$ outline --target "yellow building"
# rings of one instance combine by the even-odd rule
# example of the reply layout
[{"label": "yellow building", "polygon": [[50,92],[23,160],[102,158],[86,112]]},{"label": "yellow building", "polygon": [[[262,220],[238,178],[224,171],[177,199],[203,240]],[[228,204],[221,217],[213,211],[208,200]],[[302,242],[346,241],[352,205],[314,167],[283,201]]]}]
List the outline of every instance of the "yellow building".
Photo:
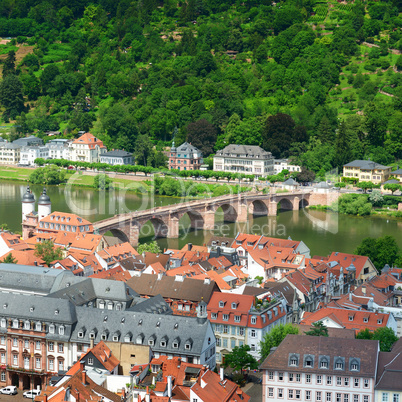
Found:
[{"label": "yellow building", "polygon": [[391,167],[382,165],[372,161],[359,160],[355,160],[343,166],[343,177],[357,179],[361,182],[368,181],[378,184],[387,181],[390,176],[391,172]]}]

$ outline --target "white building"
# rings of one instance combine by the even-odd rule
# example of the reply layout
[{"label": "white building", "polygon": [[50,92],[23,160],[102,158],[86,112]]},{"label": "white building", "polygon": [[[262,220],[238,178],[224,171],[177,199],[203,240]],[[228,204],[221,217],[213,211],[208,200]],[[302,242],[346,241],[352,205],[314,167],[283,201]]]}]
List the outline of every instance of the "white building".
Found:
[{"label": "white building", "polygon": [[0,164],[6,165],[9,164],[18,164],[20,161],[20,153],[21,149],[19,145],[12,143],[0,143]]},{"label": "white building", "polygon": [[374,340],[346,339],[299,335],[287,335],[280,345],[272,352],[268,356],[260,367],[263,371],[263,394],[262,401],[292,401],[296,400],[308,402],[374,402],[374,390],[379,349],[379,342]]},{"label": "white building", "polygon": [[242,145],[233,144],[226,146],[223,150],[219,150],[214,157],[213,168],[214,171],[221,171],[233,173],[238,173],[252,175],[256,177],[263,177],[275,174],[274,173],[274,160],[272,154],[264,150],[258,146]]},{"label": "white building", "polygon": [[112,150],[101,155],[100,160],[101,163],[105,163],[111,165],[132,165],[133,163],[133,154],[123,150]]},{"label": "white building", "polygon": [[46,146],[27,146],[22,148],[21,147],[20,158],[20,164],[32,166],[35,165],[35,159],[40,158],[45,159],[45,160],[49,158],[49,148]]},{"label": "white building", "polygon": [[52,140],[47,143],[47,147],[49,148],[49,158],[52,159],[61,159],[70,160],[70,146],[71,140],[65,139],[56,139]]},{"label": "white building", "polygon": [[274,162],[274,174],[276,174],[280,173],[284,170],[288,170],[290,173],[295,172],[301,172],[301,167],[297,165],[291,164],[289,159],[275,159]]},{"label": "white building", "polygon": [[70,148],[71,161],[76,161],[93,163],[100,162],[100,156],[108,151],[107,150],[102,141],[98,139],[90,133],[85,133],[80,137],[72,142]]}]

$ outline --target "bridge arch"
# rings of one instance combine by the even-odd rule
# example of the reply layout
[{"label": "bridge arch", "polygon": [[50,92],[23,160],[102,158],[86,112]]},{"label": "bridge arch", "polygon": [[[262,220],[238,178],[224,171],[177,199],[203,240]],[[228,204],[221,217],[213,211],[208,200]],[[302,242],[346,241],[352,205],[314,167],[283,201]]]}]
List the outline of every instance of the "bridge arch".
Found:
[{"label": "bridge arch", "polygon": [[216,219],[216,215],[223,217],[223,221],[226,222],[236,222],[238,217],[238,213],[237,210],[232,204],[228,203],[224,203],[220,205],[215,209],[215,217]]},{"label": "bridge arch", "polygon": [[167,224],[165,223],[163,219],[153,216],[155,217],[149,218],[151,219],[144,220],[140,226],[140,231],[139,235],[147,237],[152,235],[151,231],[149,229],[150,226],[146,223],[151,223],[153,227],[154,234],[154,238],[168,237],[169,232],[169,228]]},{"label": "bridge arch", "polygon": [[261,200],[254,200],[248,204],[248,208],[249,212],[250,213],[254,216],[267,216],[268,214],[268,208],[265,202]]},{"label": "bridge arch", "polygon": [[180,217],[180,225],[182,228],[184,223],[185,224],[186,216],[190,221],[190,228],[196,230],[200,230],[204,229],[204,222],[205,224],[204,218],[201,213],[195,210],[186,210]]},{"label": "bridge arch", "polygon": [[302,209],[307,207],[308,205],[309,207],[309,203],[308,199],[304,198],[302,198],[299,202],[299,209]]},{"label": "bridge arch", "polygon": [[284,197],[277,200],[276,201],[278,204],[279,210],[292,210],[294,209],[292,201],[285,197]]},{"label": "bridge arch", "polygon": [[118,239],[123,242],[130,242],[129,236],[124,230],[117,228],[112,228],[114,229],[110,229],[111,234]]}]

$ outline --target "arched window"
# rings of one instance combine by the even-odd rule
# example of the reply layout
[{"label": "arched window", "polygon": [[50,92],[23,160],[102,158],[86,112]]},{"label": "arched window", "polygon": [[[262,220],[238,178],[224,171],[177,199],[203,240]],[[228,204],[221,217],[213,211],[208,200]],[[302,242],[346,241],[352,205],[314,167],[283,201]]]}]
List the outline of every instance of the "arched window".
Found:
[{"label": "arched window", "polygon": [[328,369],[329,365],[329,363],[328,358],[324,357],[321,357],[320,360],[320,368],[324,369]]},{"label": "arched window", "polygon": [[356,358],[352,358],[350,361],[350,370],[353,371],[359,371],[360,369],[360,363],[358,359]]},{"label": "arched window", "polygon": [[293,354],[292,354],[289,359],[289,365],[292,366],[298,366],[298,362],[299,360],[297,355]]}]

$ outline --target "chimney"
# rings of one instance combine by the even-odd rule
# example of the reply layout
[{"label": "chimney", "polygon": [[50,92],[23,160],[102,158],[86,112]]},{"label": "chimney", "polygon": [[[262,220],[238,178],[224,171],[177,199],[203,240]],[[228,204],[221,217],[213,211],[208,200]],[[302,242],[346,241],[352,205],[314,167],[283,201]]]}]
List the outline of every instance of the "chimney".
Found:
[{"label": "chimney", "polygon": [[220,380],[223,381],[224,381],[224,368],[222,367],[220,367]]},{"label": "chimney", "polygon": [[363,295],[366,295],[366,286],[364,286],[366,285],[362,286],[362,291]]},{"label": "chimney", "polygon": [[353,293],[349,293],[349,301],[353,301],[352,294]]},{"label": "chimney", "polygon": [[193,247],[192,243],[188,243],[188,251],[191,251],[192,249],[192,245]]},{"label": "chimney", "polygon": [[221,254],[221,249],[219,246],[216,248],[217,256],[218,258]]},{"label": "chimney", "polygon": [[44,394],[44,402],[48,402],[48,398],[47,394]]},{"label": "chimney", "polygon": [[147,386],[146,389],[145,401],[147,402],[151,402],[150,401],[149,386]]},{"label": "chimney", "polygon": [[168,394],[167,396],[170,398],[172,397],[172,377],[170,376],[167,377]]},{"label": "chimney", "polygon": [[82,360],[80,362],[80,370],[82,373],[85,369],[85,362],[86,361]]},{"label": "chimney", "polygon": [[85,386],[86,382],[86,370],[82,370],[81,375],[82,373],[82,382]]},{"label": "chimney", "polygon": [[90,340],[90,349],[94,348],[94,340],[92,337]]},{"label": "chimney", "polygon": [[80,394],[78,390],[77,393],[76,402],[80,402]]}]

